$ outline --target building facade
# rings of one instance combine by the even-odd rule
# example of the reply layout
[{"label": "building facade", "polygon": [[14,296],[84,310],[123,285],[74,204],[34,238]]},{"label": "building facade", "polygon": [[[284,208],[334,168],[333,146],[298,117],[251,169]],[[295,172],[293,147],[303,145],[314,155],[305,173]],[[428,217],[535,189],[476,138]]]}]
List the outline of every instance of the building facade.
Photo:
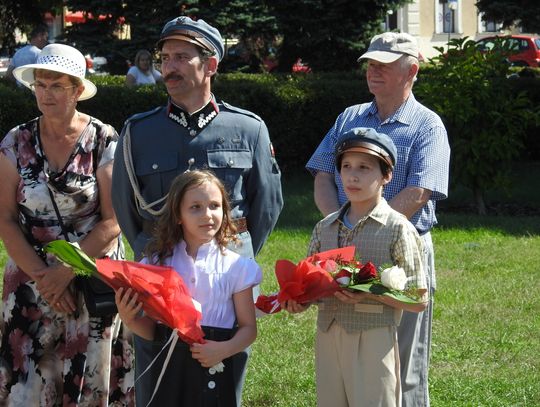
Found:
[{"label": "building facade", "polygon": [[[389,12],[386,19],[385,30],[394,30],[411,34],[417,38],[421,52],[424,58],[431,58],[439,53],[434,47],[441,47],[446,48],[449,39],[468,37],[474,40],[487,36],[503,33],[500,25],[490,22],[484,22],[475,4],[477,0],[414,0],[398,10]],[[517,29],[511,32],[520,32]]]}]

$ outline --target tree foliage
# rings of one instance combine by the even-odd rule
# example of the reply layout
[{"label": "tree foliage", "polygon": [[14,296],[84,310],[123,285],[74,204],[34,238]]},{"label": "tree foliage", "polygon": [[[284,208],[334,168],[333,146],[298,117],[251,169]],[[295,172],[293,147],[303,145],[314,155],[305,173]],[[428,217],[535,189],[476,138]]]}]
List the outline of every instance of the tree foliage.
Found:
[{"label": "tree foliage", "polygon": [[506,29],[517,22],[526,32],[536,33],[540,32],[540,2],[537,0],[478,0],[476,5],[480,11],[484,13],[482,17],[484,21],[494,21],[498,23],[502,23]]},{"label": "tree foliage", "polygon": [[[152,49],[163,25],[168,20],[182,14],[207,20],[221,31],[224,38],[237,38],[259,62],[268,55],[271,48],[276,48],[281,69],[288,72],[296,59],[301,57],[311,65],[315,71],[345,70],[355,67],[357,57],[367,45],[371,36],[377,32],[387,11],[405,4],[408,0],[298,0],[293,2],[282,0],[163,0],[158,3],[141,0],[66,0],[68,7],[72,10],[81,10],[94,16],[103,15],[107,18],[90,20],[84,24],[76,24],[68,30],[66,38],[92,52],[104,52],[111,49],[127,58],[127,53],[134,54],[138,48]],[[112,34],[117,27],[120,15],[131,28],[131,40],[119,42],[114,39]]]},{"label": "tree foliage", "polygon": [[509,170],[513,161],[518,158],[522,149],[526,129],[539,115],[532,110],[530,100],[525,92],[515,93],[512,88],[512,79],[508,79],[510,66],[506,59],[510,50],[503,48],[503,41],[498,41],[494,49],[488,53],[479,51],[474,42],[466,38],[450,40],[448,52],[441,48],[436,49],[442,54],[430,60],[431,72],[421,80],[417,87],[417,92],[422,101],[440,114],[445,122],[448,132],[452,149],[452,178],[473,190],[479,214],[485,214],[484,191],[491,189],[504,190],[507,186]]},{"label": "tree foliage", "polygon": [[298,0],[294,1],[284,0],[266,0],[271,13],[276,17],[278,24],[278,30],[283,39],[278,53],[280,69],[287,72],[299,56],[305,61],[316,71],[348,70],[357,66],[356,60],[360,54],[367,46],[371,37],[380,31],[380,26],[388,10],[395,9],[409,1],[403,0]]},{"label": "tree foliage", "polygon": [[2,0],[0,3],[0,47],[12,50],[15,45],[15,38],[14,33],[17,28],[27,34],[37,25],[43,22],[45,13],[49,11],[52,15],[61,11],[62,0]]}]

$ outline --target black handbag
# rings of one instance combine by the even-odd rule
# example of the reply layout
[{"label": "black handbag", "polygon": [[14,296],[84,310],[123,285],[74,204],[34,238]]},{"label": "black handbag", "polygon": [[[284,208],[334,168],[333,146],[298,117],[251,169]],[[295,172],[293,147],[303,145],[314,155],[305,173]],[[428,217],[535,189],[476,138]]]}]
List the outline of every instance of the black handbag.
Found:
[{"label": "black handbag", "polygon": [[93,317],[103,317],[112,315],[117,313],[117,307],[115,301],[115,293],[113,289],[101,280],[95,277],[76,277],[75,286],[82,292],[89,315]]},{"label": "black handbag", "polygon": [[[87,277],[77,276],[75,279],[75,287],[82,292],[87,309],[91,317],[103,317],[112,315],[117,313],[117,307],[115,301],[115,291],[109,286],[97,277]],[[53,195],[49,187],[48,188],[49,194],[58,219],[59,224],[66,241],[70,241],[58,208]]]}]

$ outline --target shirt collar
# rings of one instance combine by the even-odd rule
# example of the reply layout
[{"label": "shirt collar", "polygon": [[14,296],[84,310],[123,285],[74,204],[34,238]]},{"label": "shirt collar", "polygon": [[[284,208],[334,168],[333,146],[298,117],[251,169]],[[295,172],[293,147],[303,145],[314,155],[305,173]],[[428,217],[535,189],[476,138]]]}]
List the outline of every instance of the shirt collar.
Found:
[{"label": "shirt collar", "polygon": [[190,131],[190,136],[195,136],[207,126],[219,113],[219,109],[214,97],[212,96],[208,103],[200,109],[192,114],[191,115],[179,106],[173,103],[171,99],[169,99],[167,110],[167,117],[174,122]]},{"label": "shirt collar", "polygon": [[[405,102],[389,117],[385,121],[385,123],[399,122],[408,125],[410,125],[414,116],[416,100],[412,92],[410,92],[409,96]],[[374,99],[371,105],[367,111],[368,115],[378,115],[378,110],[377,105]]]},{"label": "shirt collar", "polygon": [[[381,197],[381,200],[366,217],[363,218],[354,225],[353,224],[353,228],[367,219],[370,218],[379,223],[383,225],[386,225],[390,209],[391,209],[389,205],[385,199]],[[339,210],[328,217],[328,221],[332,223],[337,221],[343,224],[342,220],[350,206],[350,202],[348,200]]]},{"label": "shirt collar", "polygon": [[[219,249],[219,248],[214,238],[211,241],[200,246],[197,252],[197,257],[196,255],[197,260],[201,258],[206,258],[210,252],[212,253]],[[180,253],[182,257],[187,258],[191,258],[187,253],[187,245],[184,239],[177,244],[177,248],[176,252]]]}]

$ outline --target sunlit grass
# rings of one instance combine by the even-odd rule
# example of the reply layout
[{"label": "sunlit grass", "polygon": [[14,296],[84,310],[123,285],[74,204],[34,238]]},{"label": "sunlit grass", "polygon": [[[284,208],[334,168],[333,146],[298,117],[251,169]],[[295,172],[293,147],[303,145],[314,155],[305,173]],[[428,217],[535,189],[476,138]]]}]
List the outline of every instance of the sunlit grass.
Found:
[{"label": "sunlit grass", "polygon": [[[540,217],[495,216],[481,217],[473,215],[441,214],[433,235],[435,247],[438,288],[435,299],[432,356],[430,375],[431,402],[433,406],[495,406],[540,406]],[[308,407],[316,405],[313,351],[316,311],[312,309],[298,316],[281,313],[259,319],[259,334],[252,350],[243,400],[246,407]],[[273,272],[275,260],[282,258],[297,261],[305,256],[312,228],[320,217],[313,203],[310,178],[300,177],[285,180],[285,208],[276,229],[257,258],[264,271],[264,280],[260,288],[263,293],[273,293],[278,287]],[[6,263],[5,251],[0,247],[0,264]]]}]

